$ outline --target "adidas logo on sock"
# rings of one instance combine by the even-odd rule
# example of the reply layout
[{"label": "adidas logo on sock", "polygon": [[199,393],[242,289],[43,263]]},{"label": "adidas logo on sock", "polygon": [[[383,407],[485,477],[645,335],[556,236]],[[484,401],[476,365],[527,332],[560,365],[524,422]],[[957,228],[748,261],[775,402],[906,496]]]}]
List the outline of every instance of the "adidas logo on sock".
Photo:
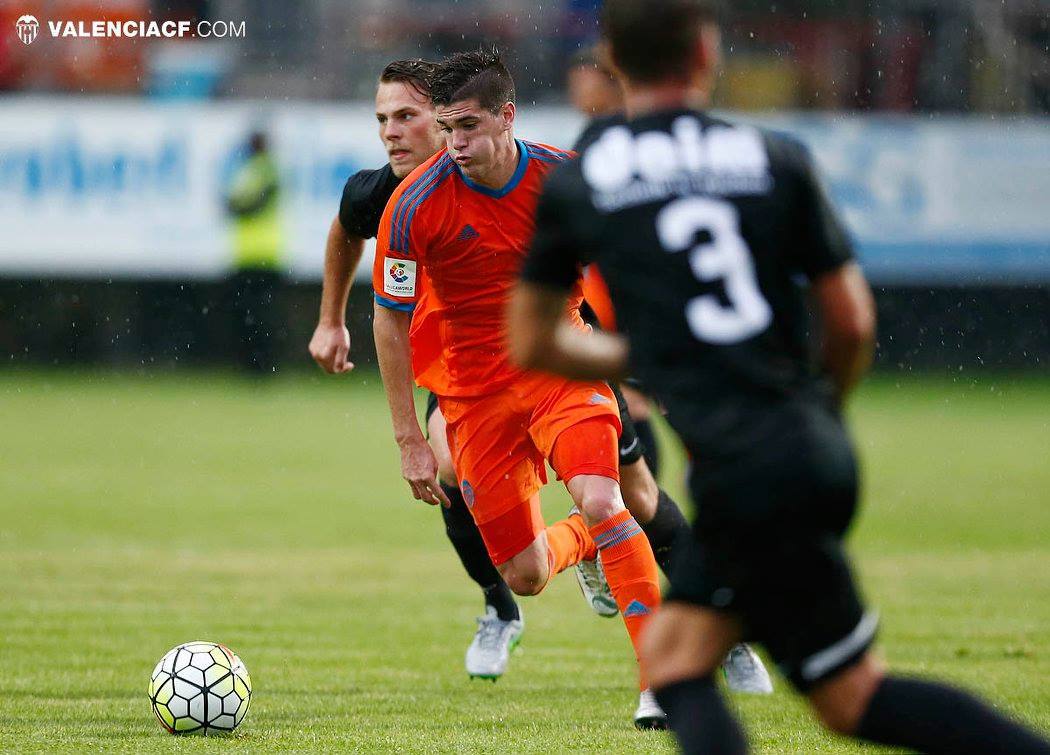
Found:
[{"label": "adidas logo on sock", "polygon": [[643,603],[637,600],[632,600],[623,612],[624,617],[642,616],[650,613],[650,609]]},{"label": "adidas logo on sock", "polygon": [[464,241],[478,238],[480,234],[470,224],[466,224],[462,229],[457,237],[458,240]]}]

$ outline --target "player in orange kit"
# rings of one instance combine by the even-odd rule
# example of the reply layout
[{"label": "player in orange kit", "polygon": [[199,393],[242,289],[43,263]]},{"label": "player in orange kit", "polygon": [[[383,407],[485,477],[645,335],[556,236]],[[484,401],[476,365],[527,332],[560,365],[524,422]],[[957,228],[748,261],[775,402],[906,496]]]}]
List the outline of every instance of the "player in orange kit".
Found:
[{"label": "player in orange kit", "polygon": [[[380,225],[374,271],[376,345],[404,475],[416,498],[437,505],[445,499],[436,478],[437,462],[420,429],[412,400],[412,380],[437,394],[460,486],[494,564],[513,591],[521,596],[539,594],[554,574],[600,553],[605,574],[633,644],[660,598],[656,563],[648,539],[623,503],[618,484],[619,414],[610,388],[603,382],[575,382],[511,366],[505,346],[504,309],[533,231],[534,210],[544,176],[572,153],[514,138],[514,83],[496,53],[457,53],[439,66],[430,91],[448,146],[409,175],[390,198]],[[548,460],[574,500],[580,512],[545,528],[537,495],[545,479]],[[634,721],[641,727],[663,726],[665,718],[646,687],[642,673],[642,693]],[[578,285],[565,316],[582,329],[578,308],[582,298]]]}]

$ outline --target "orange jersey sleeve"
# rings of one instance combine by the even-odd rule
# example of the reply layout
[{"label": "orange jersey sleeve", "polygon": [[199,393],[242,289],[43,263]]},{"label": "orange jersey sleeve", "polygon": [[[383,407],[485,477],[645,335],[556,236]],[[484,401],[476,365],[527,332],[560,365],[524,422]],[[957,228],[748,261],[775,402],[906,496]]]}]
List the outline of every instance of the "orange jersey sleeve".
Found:
[{"label": "orange jersey sleeve", "polygon": [[419,207],[439,183],[451,174],[455,164],[443,150],[422,164],[406,177],[393,193],[386,206],[379,225],[372,279],[375,301],[382,306],[403,311],[413,311],[420,297],[422,286],[424,257],[427,243],[423,233],[426,225],[412,222]]},{"label": "orange jersey sleeve", "polygon": [[583,272],[582,287],[584,299],[596,315],[600,326],[604,330],[612,332],[616,331],[616,319],[612,301],[607,285],[595,265],[587,265]]}]

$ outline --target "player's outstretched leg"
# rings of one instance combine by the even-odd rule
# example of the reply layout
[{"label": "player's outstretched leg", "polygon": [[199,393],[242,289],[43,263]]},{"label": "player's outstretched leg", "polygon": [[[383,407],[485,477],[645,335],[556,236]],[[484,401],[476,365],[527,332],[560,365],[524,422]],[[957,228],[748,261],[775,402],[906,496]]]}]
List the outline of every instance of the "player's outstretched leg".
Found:
[{"label": "player's outstretched leg", "polygon": [[[605,575],[637,655],[643,627],[660,603],[659,578],[653,551],[639,524],[624,506],[618,484],[618,459],[616,426],[605,417],[593,417],[573,425],[562,432],[554,443],[550,460],[580,511],[600,556]],[[640,717],[635,724],[647,728],[663,726],[664,718],[655,701],[649,699],[644,668],[640,666],[640,686],[644,694],[639,706]]]},{"label": "player's outstretched leg", "polygon": [[1050,752],[1050,741],[1004,716],[968,693],[940,683],[887,675],[869,652],[857,662],[816,687],[808,695],[823,723],[829,728],[841,734],[886,745],[901,746],[924,753],[951,755],[1045,755]]},{"label": "player's outstretched leg", "polygon": [[747,752],[747,743],[743,731],[726,705],[714,679],[714,672],[727,652],[739,639],[739,627],[731,617],[689,604],[672,600],[663,606],[647,627],[642,651],[650,676],[655,697],[666,712],[669,725],[683,753],[723,753],[727,755],[741,755]]},{"label": "player's outstretched leg", "polygon": [[520,642],[524,627],[523,618],[510,590],[491,561],[482,537],[457,485],[448,448],[444,419],[437,407],[435,400],[427,418],[428,431],[431,446],[439,463],[439,477],[442,488],[451,503],[449,508],[440,507],[444,521],[446,533],[468,575],[483,591],[485,606],[485,614],[477,619],[477,629],[465,655],[466,670],[470,676],[495,680],[506,671],[511,651]]}]

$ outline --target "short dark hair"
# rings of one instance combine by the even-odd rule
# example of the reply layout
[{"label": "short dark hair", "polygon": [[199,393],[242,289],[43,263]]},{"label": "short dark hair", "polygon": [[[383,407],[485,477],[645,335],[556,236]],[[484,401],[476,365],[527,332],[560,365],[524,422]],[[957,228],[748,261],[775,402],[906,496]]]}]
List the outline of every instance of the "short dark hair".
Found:
[{"label": "short dark hair", "polygon": [[513,79],[497,51],[480,49],[475,51],[455,53],[439,64],[431,82],[431,97],[434,105],[441,106],[468,99],[476,98],[483,109],[495,113],[506,103],[515,101],[515,88]]},{"label": "short dark hair", "polygon": [[607,76],[611,79],[615,79],[613,71],[611,71],[603,57],[600,50],[595,46],[589,46],[578,51],[570,58],[569,70],[580,68],[591,68]]},{"label": "short dark hair", "polygon": [[419,93],[428,98],[430,94],[431,80],[437,67],[436,63],[420,59],[406,59],[391,61],[383,70],[378,80],[383,83],[402,82],[410,85]]},{"label": "short dark hair", "polygon": [[657,82],[671,78],[687,78],[689,60],[700,24],[707,22],[716,23],[720,20],[721,3],[716,0],[606,0],[602,13],[602,31],[608,44],[613,62],[628,79],[643,83]]}]

